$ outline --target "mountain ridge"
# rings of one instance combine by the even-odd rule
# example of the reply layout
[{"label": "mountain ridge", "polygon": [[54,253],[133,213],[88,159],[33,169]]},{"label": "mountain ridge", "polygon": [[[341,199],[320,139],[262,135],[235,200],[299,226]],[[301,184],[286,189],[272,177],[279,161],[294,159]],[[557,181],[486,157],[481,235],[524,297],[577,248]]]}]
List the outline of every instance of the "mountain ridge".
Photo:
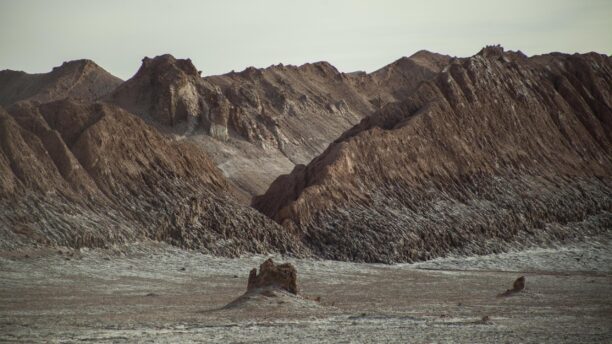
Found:
[{"label": "mountain ridge", "polygon": [[[580,224],[587,227],[581,235],[610,228],[612,199],[612,146],[610,138],[612,66],[608,57],[601,55],[557,55],[529,58],[494,46],[486,48],[471,58],[457,59],[435,78],[424,82],[406,101],[390,104],[346,132],[308,165],[298,165],[290,174],[279,177],[264,195],[253,198],[253,206],[303,238],[304,242],[317,254],[330,259],[388,262],[423,260],[452,253],[481,254],[502,250],[516,243],[545,243],[581,234],[563,227],[568,223],[588,221],[590,215],[596,216],[597,225]],[[475,241],[478,236],[483,240],[499,240],[489,247]]]},{"label": "mountain ridge", "polygon": [[[479,254],[503,251],[512,248],[584,239],[612,227],[612,143],[611,57],[598,54],[549,54],[530,57],[492,45],[465,59],[423,51],[397,60],[373,73],[342,73],[325,61],[293,66],[277,65],[262,69],[251,68],[218,76],[203,77],[189,59],[177,59],[168,54],[145,59],[134,77],[118,85],[86,77],[77,89],[91,81],[93,93],[62,87],[85,69],[98,76],[96,63],[81,60],[64,64],[52,73],[68,75],[57,87],[45,82],[53,94],[40,93],[10,102],[0,114],[0,247],[11,249],[25,245],[47,245],[100,247],[137,241],[160,241],[217,255],[277,252],[332,259],[389,263],[421,260],[453,254]],[[3,71],[5,79],[19,79],[28,74]]]},{"label": "mountain ridge", "polygon": [[288,172],[297,163],[305,163],[324,150],[328,144],[344,131],[385,103],[396,101],[398,96],[411,91],[422,80],[432,77],[448,57],[431,53],[438,61],[426,67],[416,62],[382,68],[375,74],[348,74],[339,72],[334,66],[324,61],[294,66],[281,64],[260,69],[249,67],[240,72],[232,72],[222,75],[201,77],[191,60],[176,59],[166,54],[150,59],[146,57],[136,75],[117,88],[109,97],[109,101],[164,127],[177,135],[194,141],[210,154],[229,179],[244,191],[244,197],[248,198],[264,191],[275,175]]},{"label": "mountain ridge", "polygon": [[93,101],[101,98],[111,91],[123,81],[112,75],[91,60],[82,59],[65,62],[60,66],[55,67],[48,73],[31,74],[21,71],[4,70],[0,72],[0,106],[7,106],[19,101],[26,101],[47,102],[71,97],[78,100]]}]

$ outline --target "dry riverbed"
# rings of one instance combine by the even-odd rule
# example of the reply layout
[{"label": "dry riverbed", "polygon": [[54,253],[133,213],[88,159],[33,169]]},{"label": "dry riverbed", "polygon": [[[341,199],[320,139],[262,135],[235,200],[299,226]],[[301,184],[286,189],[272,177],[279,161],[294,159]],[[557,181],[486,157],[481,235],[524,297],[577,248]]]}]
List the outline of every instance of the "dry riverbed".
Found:
[{"label": "dry riverbed", "polygon": [[[237,307],[223,308],[244,292],[249,270],[259,265],[266,257],[254,256],[235,259],[213,257],[165,246],[137,245],[127,250],[35,251],[3,254],[0,258],[0,342],[260,342],[304,343],[407,342],[510,342],[561,343],[612,342],[612,242],[606,237],[567,247],[533,250],[478,257],[439,259],[417,264],[383,265],[274,258],[278,261],[289,261],[296,265],[302,297],[296,298],[285,296],[252,300]],[[496,295],[511,287],[514,280],[521,275],[526,276],[526,290],[513,296],[500,298]]]}]

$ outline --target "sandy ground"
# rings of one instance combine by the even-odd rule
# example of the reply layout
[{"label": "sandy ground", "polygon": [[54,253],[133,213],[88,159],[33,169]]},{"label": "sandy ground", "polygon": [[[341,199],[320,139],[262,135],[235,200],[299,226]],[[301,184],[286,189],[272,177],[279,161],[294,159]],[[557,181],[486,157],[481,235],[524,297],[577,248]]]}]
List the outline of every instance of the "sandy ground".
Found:
[{"label": "sandy ground", "polygon": [[[417,264],[381,265],[275,258],[280,261],[290,260],[297,268],[302,297],[296,298],[283,295],[272,298],[258,298],[234,307],[223,308],[244,292],[249,269],[258,266],[266,257],[260,256],[233,259],[212,257],[163,246],[154,248],[146,245],[137,245],[122,253],[95,250],[75,252],[39,251],[0,256],[0,342],[201,342],[238,343],[244,342],[319,343],[404,342],[529,343],[612,343],[612,240],[599,238],[569,247],[525,251],[479,257],[439,259]],[[522,275],[526,275],[527,287],[523,292],[510,297],[496,297]]]}]

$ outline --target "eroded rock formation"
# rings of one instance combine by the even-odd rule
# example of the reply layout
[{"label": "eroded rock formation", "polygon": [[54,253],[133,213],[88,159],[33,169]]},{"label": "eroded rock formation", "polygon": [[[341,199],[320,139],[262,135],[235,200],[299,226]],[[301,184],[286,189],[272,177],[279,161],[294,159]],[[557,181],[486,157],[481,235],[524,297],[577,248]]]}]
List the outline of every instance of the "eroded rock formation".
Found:
[{"label": "eroded rock formation", "polygon": [[161,55],[152,59],[145,57],[139,70],[134,76],[117,88],[109,98],[110,101],[137,115],[167,126],[173,126],[183,122],[188,125],[188,130],[193,130],[197,124],[203,125],[212,134],[219,138],[223,139],[227,137],[227,132],[215,127],[219,125],[226,127],[229,113],[227,103],[220,94],[218,89],[202,80],[200,74],[189,59],[176,59],[170,55]]},{"label": "eroded rock formation", "polygon": [[293,314],[320,309],[319,300],[315,302],[306,297],[302,297],[298,292],[297,279],[297,272],[293,265],[289,263],[285,263],[276,265],[271,258],[261,264],[258,272],[256,268],[250,271],[246,292],[220,309],[223,310],[256,310],[269,315],[279,311],[284,312],[290,312]]},{"label": "eroded rock formation", "polygon": [[[472,58],[458,59],[423,51],[397,61],[373,73],[341,73],[324,61],[297,67],[280,65],[203,78],[189,60],[178,60],[168,55],[145,60],[135,76],[115,89],[117,81],[88,61],[68,63],[46,76],[25,76],[15,72],[0,72],[1,99],[8,111],[0,110],[0,245],[6,249],[26,245],[104,246],[142,240],[158,240],[215,254],[236,255],[245,252],[287,252],[346,260],[388,262],[421,260],[453,253],[474,254],[497,252],[511,247],[579,239],[612,228],[612,170],[611,57],[592,53],[581,55],[550,54],[528,58],[520,52],[506,52],[500,47],[488,47]],[[239,202],[268,188],[267,193],[253,200],[253,205],[285,228]],[[292,169],[292,173],[279,177],[268,189],[271,179]],[[112,90],[101,102],[93,102]]]},{"label": "eroded rock formation", "polygon": [[0,248],[15,248],[26,245],[59,245],[73,247],[105,247],[119,243],[148,240],[158,240],[219,255],[236,255],[246,252],[269,252],[273,251],[300,252],[300,244],[292,237],[255,210],[240,204],[233,197],[233,189],[205,152],[190,143],[165,137],[138,117],[113,105],[104,103],[85,103],[63,100],[44,104],[19,103],[0,113]]},{"label": "eroded rock formation", "polygon": [[573,239],[612,228],[612,64],[610,57],[593,53],[581,55],[552,54],[528,58],[521,53],[506,52],[500,47],[488,47],[473,57],[454,60],[434,78],[423,83],[403,101],[390,104],[346,132],[323,153],[307,165],[297,165],[291,174],[279,177],[262,196],[254,198],[252,205],[301,238],[318,256],[333,259],[380,262],[423,260],[448,254],[482,254],[501,251],[513,245],[525,246]]},{"label": "eroded rock formation", "polygon": [[248,68],[241,72],[202,78],[190,60],[177,59],[167,54],[150,59],[145,58],[141,67],[134,77],[122,84],[108,100],[146,119],[164,125],[177,134],[188,138],[207,151],[228,178],[243,191],[248,199],[253,195],[263,193],[276,176],[290,171],[295,164],[307,163],[343,132],[384,104],[401,99],[421,81],[433,77],[449,61],[448,57],[421,51],[410,58],[403,58],[373,73],[342,73],[327,62],[308,63],[298,67],[278,65],[262,69]]},{"label": "eroded rock formation", "polygon": [[275,264],[271,258],[270,258],[261,264],[258,273],[256,267],[250,271],[247,287],[247,292],[263,288],[278,288],[294,294],[298,294],[297,279],[297,272],[291,263],[285,263],[278,265]]}]

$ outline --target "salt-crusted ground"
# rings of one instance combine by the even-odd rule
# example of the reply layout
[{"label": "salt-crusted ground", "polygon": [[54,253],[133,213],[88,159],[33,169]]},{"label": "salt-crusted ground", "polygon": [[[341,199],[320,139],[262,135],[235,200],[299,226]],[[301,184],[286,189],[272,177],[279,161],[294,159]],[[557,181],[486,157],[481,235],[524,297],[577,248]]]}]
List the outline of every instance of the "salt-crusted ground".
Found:
[{"label": "salt-crusted ground", "polygon": [[[568,247],[534,250],[479,257],[439,259],[422,263],[391,266],[277,258],[278,262],[288,260],[296,265],[302,296],[298,298],[282,295],[264,300],[254,299],[235,307],[223,307],[244,293],[249,269],[258,265],[266,258],[261,256],[232,259],[212,257],[163,246],[137,245],[122,253],[98,250],[76,252],[38,251],[3,254],[0,258],[0,342],[261,342],[303,343],[394,342],[538,342],[561,343],[612,342],[612,241],[608,238],[594,238],[588,242]],[[527,290],[512,297],[498,298],[497,294],[511,287],[513,280],[522,275],[526,276]]]}]

